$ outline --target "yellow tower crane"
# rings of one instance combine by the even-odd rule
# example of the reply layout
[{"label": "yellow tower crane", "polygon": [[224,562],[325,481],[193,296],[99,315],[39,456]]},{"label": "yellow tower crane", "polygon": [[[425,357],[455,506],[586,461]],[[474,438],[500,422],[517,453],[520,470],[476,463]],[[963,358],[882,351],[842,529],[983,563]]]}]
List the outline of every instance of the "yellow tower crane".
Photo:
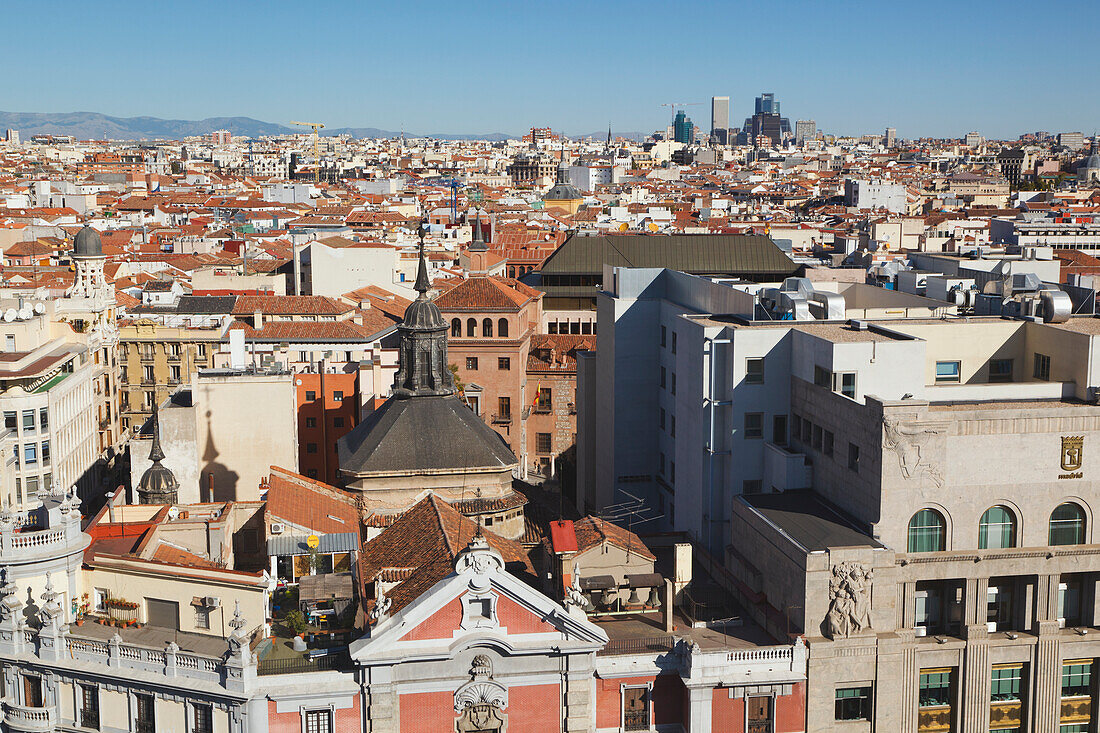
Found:
[{"label": "yellow tower crane", "polygon": [[318,130],[325,127],[324,123],[291,121],[292,125],[311,127],[313,132],[313,148],[315,163],[315,182],[319,182],[320,163],[319,152],[319,137]]}]

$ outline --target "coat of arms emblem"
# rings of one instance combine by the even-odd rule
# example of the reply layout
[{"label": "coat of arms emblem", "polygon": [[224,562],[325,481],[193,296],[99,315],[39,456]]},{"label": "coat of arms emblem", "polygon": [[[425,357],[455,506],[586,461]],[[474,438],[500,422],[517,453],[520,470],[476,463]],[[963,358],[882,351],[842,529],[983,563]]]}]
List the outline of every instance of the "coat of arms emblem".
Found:
[{"label": "coat of arms emblem", "polygon": [[1075,471],[1081,468],[1083,461],[1083,436],[1063,436],[1061,439],[1061,468],[1066,471]]}]

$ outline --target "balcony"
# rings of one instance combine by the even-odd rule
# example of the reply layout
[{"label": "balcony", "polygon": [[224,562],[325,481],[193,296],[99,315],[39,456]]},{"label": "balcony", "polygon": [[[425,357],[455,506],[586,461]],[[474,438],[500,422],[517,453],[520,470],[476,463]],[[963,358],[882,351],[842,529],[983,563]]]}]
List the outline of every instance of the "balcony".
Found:
[{"label": "balcony", "polygon": [[995,701],[990,704],[990,729],[1019,729],[1022,725],[1023,719],[1022,715],[1023,711],[1022,703],[1019,699],[1011,701]]},{"label": "balcony", "polygon": [[1088,724],[1092,718],[1091,714],[1092,700],[1091,696],[1080,696],[1076,697],[1063,697],[1061,701],[1060,716],[1060,721],[1062,725],[1073,724]]},{"label": "balcony", "polygon": [[533,414],[550,414],[552,410],[552,406],[549,404],[536,404],[533,408]]},{"label": "balcony", "polygon": [[510,425],[512,422],[512,414],[506,414],[504,415],[492,415],[492,423],[502,425]]},{"label": "balcony", "polygon": [[952,716],[951,706],[947,705],[921,707],[918,712],[917,730],[921,733],[939,733],[951,730]]},{"label": "balcony", "polygon": [[56,723],[53,708],[41,707],[31,707],[5,702],[3,705],[5,728],[11,731],[25,731],[29,733],[44,733],[53,731]]}]

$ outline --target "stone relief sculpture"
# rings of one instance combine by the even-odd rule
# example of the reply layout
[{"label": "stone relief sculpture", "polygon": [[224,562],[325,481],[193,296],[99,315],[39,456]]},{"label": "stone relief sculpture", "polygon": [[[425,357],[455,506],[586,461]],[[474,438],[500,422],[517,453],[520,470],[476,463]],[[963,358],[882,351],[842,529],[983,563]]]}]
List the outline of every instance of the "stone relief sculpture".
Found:
[{"label": "stone relief sculpture", "polygon": [[846,561],[833,567],[833,573],[830,583],[830,607],[823,624],[823,631],[830,638],[847,638],[851,635],[872,628],[871,615],[871,591],[873,571],[862,564]]},{"label": "stone relief sculpture", "polygon": [[471,680],[460,687],[455,693],[455,712],[460,716],[456,723],[457,733],[483,733],[488,732],[503,733],[507,724],[507,717],[503,712],[508,706],[507,688],[494,680],[491,659],[485,655],[478,655],[473,658],[470,671]]},{"label": "stone relief sculpture", "polygon": [[945,429],[942,423],[904,422],[894,418],[883,417],[883,446],[897,455],[903,477],[908,480],[927,475],[937,488],[943,488],[943,476],[939,469],[927,461],[922,454],[921,438],[926,435],[941,435]]}]

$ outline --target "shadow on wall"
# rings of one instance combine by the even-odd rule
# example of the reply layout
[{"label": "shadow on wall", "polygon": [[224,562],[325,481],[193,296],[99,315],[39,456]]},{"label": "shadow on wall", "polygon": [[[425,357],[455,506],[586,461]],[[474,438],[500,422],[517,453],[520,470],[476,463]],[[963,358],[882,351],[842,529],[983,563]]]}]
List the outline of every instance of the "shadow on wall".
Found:
[{"label": "shadow on wall", "polygon": [[200,488],[200,501],[226,502],[236,500],[239,474],[230,470],[223,464],[216,461],[219,455],[212,437],[210,422],[211,414],[208,410],[206,414],[207,424],[207,440],[202,459],[201,480],[203,484]]}]

